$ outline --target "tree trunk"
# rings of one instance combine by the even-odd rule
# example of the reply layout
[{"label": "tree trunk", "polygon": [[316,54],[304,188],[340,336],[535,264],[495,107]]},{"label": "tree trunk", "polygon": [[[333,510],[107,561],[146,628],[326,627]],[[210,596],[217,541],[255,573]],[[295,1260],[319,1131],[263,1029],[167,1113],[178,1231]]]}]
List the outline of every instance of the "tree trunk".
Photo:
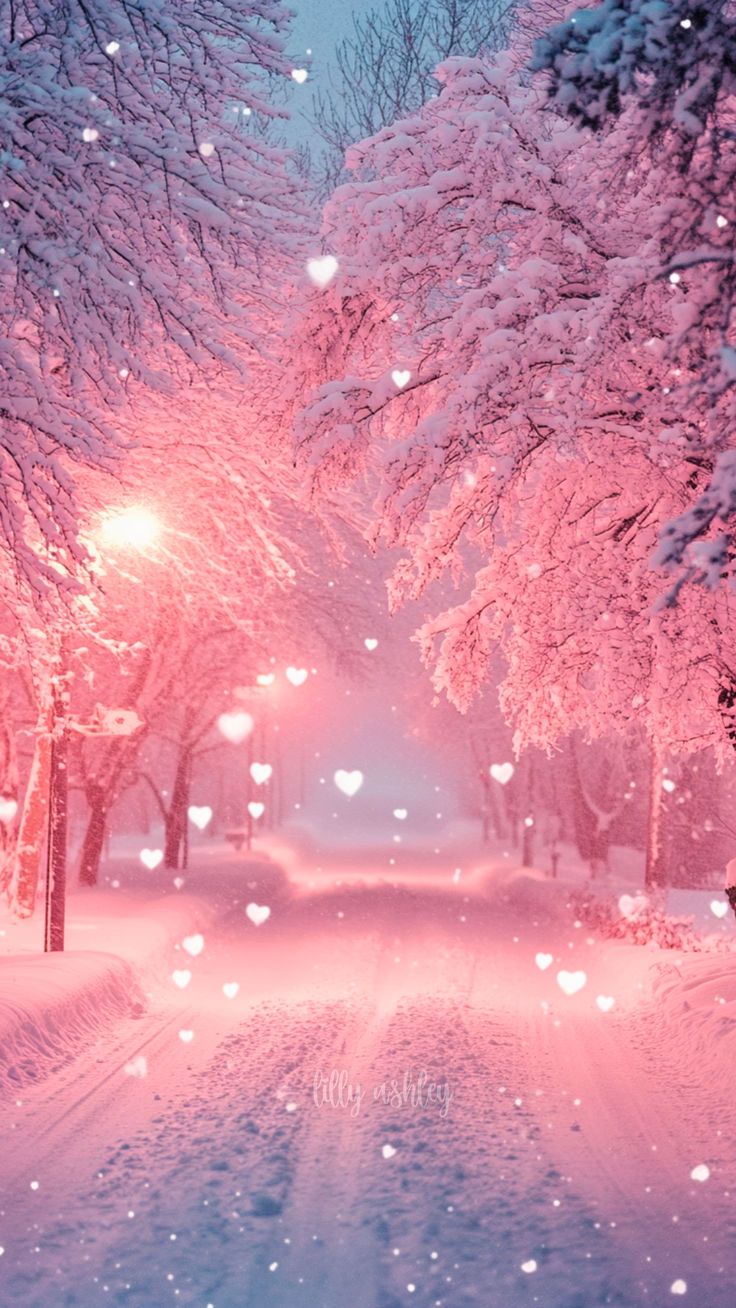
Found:
[{"label": "tree trunk", "polygon": [[[67,868],[68,796],[67,753],[67,736],[65,723],[51,743],[49,828],[47,854],[46,917],[45,923],[44,944],[45,951],[62,951],[64,946]],[[63,723],[63,710],[57,698],[55,716],[57,722]]]},{"label": "tree trunk", "polygon": [[523,828],[522,845],[522,866],[528,868],[534,867],[534,834],[535,830],[533,825],[528,825],[526,821]]},{"label": "tree trunk", "polygon": [[482,796],[481,805],[482,839],[483,845],[488,845],[490,840],[491,803],[490,780],[484,771],[480,771],[479,778]]},{"label": "tree trunk", "polygon": [[574,786],[573,795],[573,820],[578,853],[589,865],[592,880],[608,868],[611,837],[611,826],[617,815],[617,809],[605,808],[605,796],[598,802],[584,783],[577,747],[573,737],[570,742]]},{"label": "tree trunk", "polygon": [[531,868],[534,864],[534,853],[536,829],[536,767],[534,755],[529,755],[525,774],[523,826],[522,833],[522,866]]},{"label": "tree trunk", "polygon": [[248,737],[247,750],[247,767],[246,790],[246,847],[249,852],[252,848],[253,830],[253,818],[248,806],[253,798],[253,782],[251,772],[251,766],[253,762],[253,740],[252,734]]},{"label": "tree trunk", "polygon": [[[19,781],[15,735],[10,719],[6,703],[0,728],[0,799],[8,804],[18,804]],[[12,875],[17,843],[18,821],[18,807],[15,816],[0,816],[0,891],[5,891],[9,885]]]},{"label": "tree trunk", "polygon": [[33,914],[38,886],[41,857],[47,832],[51,754],[51,735],[53,728],[53,701],[49,693],[48,701],[41,709],[37,726],[30,772],[23,803],[13,872],[8,892],[11,910],[17,917],[26,918]]},{"label": "tree trunk", "polygon": [[90,811],[81,851],[79,869],[79,882],[83,885],[93,886],[98,883],[99,869],[105,842],[108,810],[104,800],[104,793],[101,787],[94,787],[87,791],[86,796]]},{"label": "tree trunk", "polygon": [[645,873],[645,886],[649,888],[662,887],[665,881],[661,842],[662,769],[663,755],[657,742],[650,742],[650,776]]},{"label": "tree trunk", "polygon": [[187,812],[189,800],[190,766],[190,751],[183,748],[178,757],[170,805],[166,814],[165,829],[164,864],[168,868],[178,869],[180,865],[180,857],[186,833]]}]

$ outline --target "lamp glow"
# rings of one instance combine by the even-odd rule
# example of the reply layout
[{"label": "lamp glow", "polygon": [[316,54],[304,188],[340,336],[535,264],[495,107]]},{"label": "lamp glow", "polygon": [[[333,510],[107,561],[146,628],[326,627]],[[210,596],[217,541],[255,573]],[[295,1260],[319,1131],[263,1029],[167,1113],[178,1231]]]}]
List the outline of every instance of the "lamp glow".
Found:
[{"label": "lamp glow", "polygon": [[149,510],[142,508],[131,508],[102,519],[101,534],[108,545],[120,548],[134,548],[142,550],[154,544],[160,533],[160,525],[157,519]]}]

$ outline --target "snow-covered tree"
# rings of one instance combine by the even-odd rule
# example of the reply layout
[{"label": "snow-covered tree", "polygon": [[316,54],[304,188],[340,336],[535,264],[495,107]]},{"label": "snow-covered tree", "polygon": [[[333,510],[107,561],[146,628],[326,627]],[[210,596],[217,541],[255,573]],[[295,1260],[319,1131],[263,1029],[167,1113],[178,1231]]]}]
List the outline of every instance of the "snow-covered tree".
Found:
[{"label": "snow-covered tree", "polygon": [[604,0],[596,7],[577,9],[538,39],[533,67],[550,71],[549,95],[562,109],[588,126],[598,128],[619,115],[633,99],[642,112],[642,121],[649,135],[660,140],[673,130],[681,136],[681,148],[700,139],[708,130],[723,133],[723,101],[733,93],[736,70],[736,22],[730,0],[713,0],[696,6],[686,0]]},{"label": "snow-covered tree", "polygon": [[663,583],[649,566],[661,522],[681,514],[702,477],[702,435],[709,418],[701,405],[683,403],[680,378],[693,375],[703,344],[689,333],[691,288],[685,273],[662,276],[662,230],[679,215],[677,183],[670,166],[632,155],[639,126],[636,110],[622,116],[600,140],[578,130],[519,69],[514,53],[490,62],[453,58],[438,70],[442,93],[416,114],[387,128],[348,154],[356,179],[338,190],[325,215],[324,242],[341,268],[327,290],[316,292],[304,324],[303,379],[316,386],[297,422],[298,441],[316,488],[326,494],[364,473],[379,488],[377,531],[406,552],[391,577],[391,603],[422,594],[442,574],[472,581],[455,606],[428,619],[419,635],[437,687],[466,709],[487,678],[491,651],[500,642],[509,670],[500,692],[505,712],[518,728],[517,742],[547,747],[574,727],[591,736],[636,724],[663,747],[691,750],[727,741],[718,695],[733,678],[734,599],[690,587],[675,611],[652,613]]},{"label": "snow-covered tree", "polygon": [[[122,655],[137,640],[131,624],[115,622],[96,550],[97,529],[124,504],[143,505],[164,525],[160,570],[175,573],[181,596],[191,592],[216,621],[236,591],[253,605],[294,578],[283,512],[294,491],[282,488],[274,430],[259,425],[255,402],[264,382],[269,335],[298,250],[304,217],[284,154],[266,142],[262,123],[284,111],[273,106],[272,85],[291,71],[284,44],[291,15],[274,0],[206,0],[194,10],[183,0],[145,0],[134,9],[70,0],[57,4],[21,0],[0,12],[0,118],[3,140],[0,224],[2,480],[0,504],[1,599],[15,616],[28,657],[38,714],[33,759],[25,792],[11,898],[21,912],[32,907],[48,795],[50,735],[64,730],[58,707],[73,686],[81,646]],[[107,775],[136,743],[111,742]]]},{"label": "snow-covered tree", "polygon": [[[275,0],[201,0],[144,0],[133,8],[94,0],[15,0],[0,7],[0,324],[0,417],[2,424],[0,543],[8,565],[38,595],[63,583],[74,586],[74,566],[86,562],[79,536],[79,469],[115,470],[131,437],[129,400],[144,387],[179,405],[193,374],[235,386],[259,346],[260,313],[292,252],[300,214],[282,154],[242,127],[247,114],[274,115],[268,81],[290,71],[283,45],[290,14]],[[61,575],[54,564],[60,555],[68,565]]]},{"label": "snow-covered tree", "polygon": [[[144,777],[164,816],[166,866],[178,867],[179,852],[186,830],[192,764],[218,713],[228,709],[233,677],[244,674],[248,662],[245,634],[233,625],[219,630],[213,625],[207,626],[203,612],[194,624],[165,607],[154,616],[146,641],[123,658],[105,659],[101,650],[88,670],[89,688],[78,687],[75,704],[84,704],[86,718],[101,692],[109,704],[135,711],[143,726],[131,736],[99,738],[72,732],[72,782],[82,790],[86,806],[86,823],[79,861],[79,880],[84,885],[96,884],[111,812],[126,791]],[[173,776],[157,774],[142,762],[142,755],[156,736],[162,736],[171,748]]]},{"label": "snow-covered tree", "polygon": [[409,0],[387,0],[382,7],[354,15],[351,32],[337,44],[334,55],[335,73],[329,73],[327,88],[315,96],[314,126],[326,149],[319,161],[323,184],[330,190],[344,175],[344,159],[347,148],[416,109],[437,92],[433,72],[440,61],[455,55],[475,55],[504,46],[516,0]]},{"label": "snow-covered tree", "polygon": [[736,181],[736,139],[734,135],[734,94],[736,90],[736,15],[728,0],[693,5],[684,0],[606,0],[596,7],[577,10],[538,39],[533,66],[546,72],[549,99],[562,113],[599,133],[603,152],[605,136],[625,114],[632,124],[628,159],[646,157],[660,179],[663,203],[657,208],[655,231],[661,256],[650,275],[677,283],[680,303],[676,327],[666,341],[675,379],[671,384],[673,401],[691,418],[692,501],[665,526],[654,560],[676,574],[666,602],[677,603],[683,583],[693,581],[715,588],[724,577],[734,582],[736,511],[736,455],[733,438],[736,415],[736,237],[733,198]]}]

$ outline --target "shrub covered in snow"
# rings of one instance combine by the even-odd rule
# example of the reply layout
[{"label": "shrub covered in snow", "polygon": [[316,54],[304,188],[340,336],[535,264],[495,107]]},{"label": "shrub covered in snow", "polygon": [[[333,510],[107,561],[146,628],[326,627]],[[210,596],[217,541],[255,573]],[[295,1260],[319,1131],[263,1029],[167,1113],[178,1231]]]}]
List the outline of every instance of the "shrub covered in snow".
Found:
[{"label": "shrub covered in snow", "polygon": [[667,915],[664,911],[650,904],[644,905],[628,916],[623,914],[617,905],[595,897],[586,892],[579,892],[570,896],[570,906],[579,920],[605,938],[621,939],[638,945],[696,953],[713,952],[733,952],[733,943],[723,935],[713,934],[702,936],[696,931],[692,917]]}]

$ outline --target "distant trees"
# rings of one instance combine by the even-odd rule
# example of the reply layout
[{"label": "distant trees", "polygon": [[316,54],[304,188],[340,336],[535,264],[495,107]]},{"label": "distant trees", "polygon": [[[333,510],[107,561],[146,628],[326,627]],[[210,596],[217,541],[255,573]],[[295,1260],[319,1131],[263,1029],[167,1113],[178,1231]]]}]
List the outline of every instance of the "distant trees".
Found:
[{"label": "distant trees", "polygon": [[325,194],[345,177],[344,161],[347,148],[416,109],[436,94],[434,71],[438,64],[452,55],[478,55],[502,48],[508,35],[517,0],[415,0],[387,0],[382,7],[354,17],[352,33],[337,44],[329,87],[315,96],[314,127],[327,148],[319,158],[318,173]]},{"label": "distant trees", "polygon": [[[178,867],[181,849],[185,839],[193,763],[218,714],[229,707],[234,681],[245,676],[251,659],[245,632],[232,625],[218,630],[202,610],[194,623],[187,613],[177,613],[169,603],[154,614],[147,641],[121,659],[104,660],[100,652],[94,660],[96,671],[94,690],[118,706],[133,708],[141,719],[143,729],[126,738],[72,735],[71,778],[84,795],[86,809],[84,834],[79,857],[79,881],[85,885],[96,884],[112,811],[126,791],[143,779],[153,793],[165,826],[165,866]],[[172,775],[159,766],[158,775],[146,765],[145,755],[161,736],[166,741],[171,757]],[[91,701],[92,688],[83,697],[78,690],[75,701]]]}]

